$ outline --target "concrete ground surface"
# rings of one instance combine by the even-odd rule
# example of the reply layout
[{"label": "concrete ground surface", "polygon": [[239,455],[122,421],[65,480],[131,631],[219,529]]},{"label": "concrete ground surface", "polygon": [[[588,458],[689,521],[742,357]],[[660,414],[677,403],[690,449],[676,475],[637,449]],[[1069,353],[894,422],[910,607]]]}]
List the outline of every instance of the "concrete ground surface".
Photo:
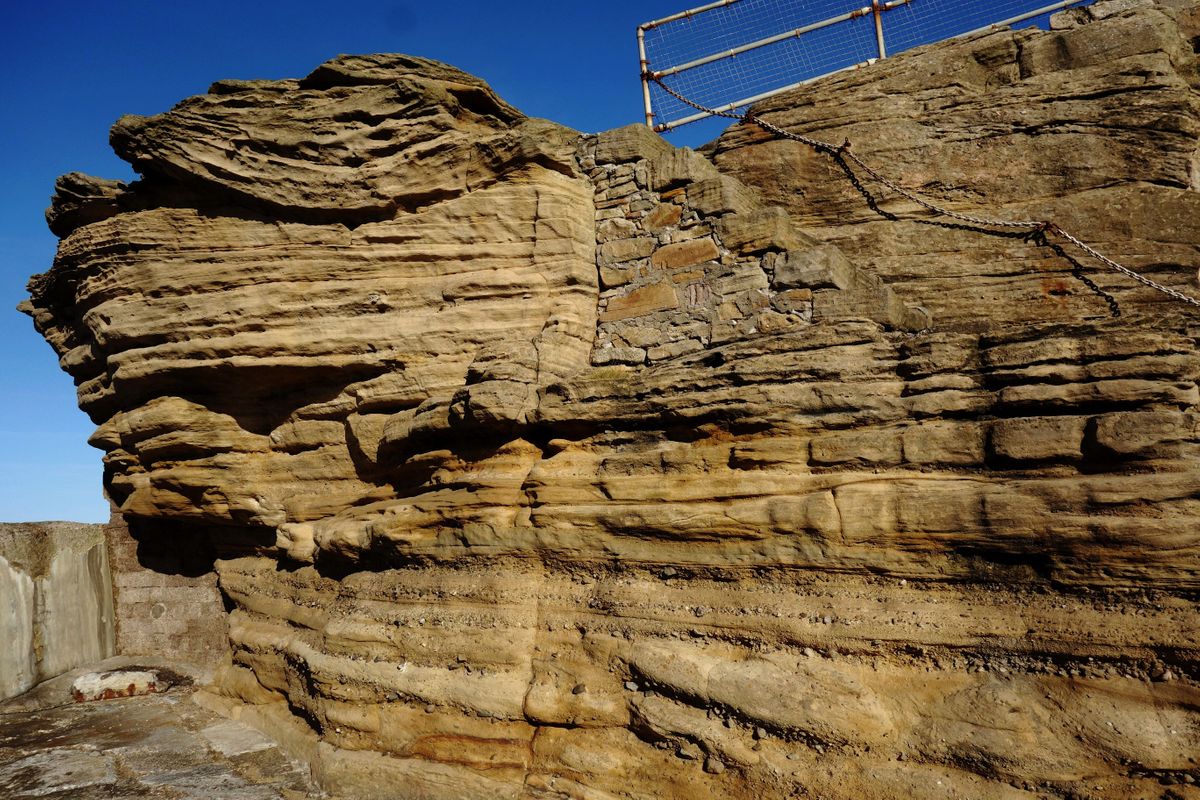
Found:
[{"label": "concrete ground surface", "polygon": [[[192,703],[192,683],[185,675],[167,692],[117,699],[76,703],[69,696],[73,679],[89,670],[80,670],[41,685],[27,694],[0,705],[0,797],[10,800],[42,799],[51,800],[111,800],[115,798],[160,798],[167,800],[293,800],[324,797],[312,784],[305,768],[287,758],[272,740],[242,723],[221,717]],[[123,665],[107,662],[90,670],[116,668]]]}]

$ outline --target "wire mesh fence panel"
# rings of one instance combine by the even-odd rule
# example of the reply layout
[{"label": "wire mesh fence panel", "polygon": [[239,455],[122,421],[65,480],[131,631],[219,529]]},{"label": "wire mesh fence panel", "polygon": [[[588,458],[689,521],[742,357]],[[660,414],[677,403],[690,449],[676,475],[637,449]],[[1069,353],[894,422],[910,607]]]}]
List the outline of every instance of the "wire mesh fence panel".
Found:
[{"label": "wire mesh fence panel", "polygon": [[[662,79],[677,93],[703,107],[721,109],[742,108],[762,96],[835,71],[869,63],[881,55],[875,18],[879,19],[887,54],[952,37],[1049,7],[1052,0],[892,0],[727,0],[643,26],[638,33],[644,37],[647,72]],[[652,82],[647,91],[658,129],[668,129],[704,116]],[[1088,0],[1056,3],[1061,6],[1082,4]]]},{"label": "wire mesh fence panel", "polygon": [[[674,89],[690,99],[705,106],[715,107],[770,91],[806,78],[813,77],[865,61],[877,55],[873,23],[869,18],[858,18],[838,26],[833,26],[688,69],[665,78]],[[691,116],[696,111],[654,86],[654,111],[659,121],[668,122]],[[682,64],[709,53],[693,51],[690,58],[683,54],[688,52],[677,49],[679,60],[663,61],[664,66]],[[647,48],[656,60],[658,51],[648,40]],[[664,41],[671,36],[671,31],[660,34]]]},{"label": "wire mesh fence panel", "polygon": [[[914,47],[951,38],[1043,9],[1053,5],[1070,5],[1046,0],[918,0],[897,9],[884,18],[884,29],[889,52],[897,53]],[[1046,26],[1051,12],[1044,12],[1035,16],[1013,23],[1013,27]]]}]

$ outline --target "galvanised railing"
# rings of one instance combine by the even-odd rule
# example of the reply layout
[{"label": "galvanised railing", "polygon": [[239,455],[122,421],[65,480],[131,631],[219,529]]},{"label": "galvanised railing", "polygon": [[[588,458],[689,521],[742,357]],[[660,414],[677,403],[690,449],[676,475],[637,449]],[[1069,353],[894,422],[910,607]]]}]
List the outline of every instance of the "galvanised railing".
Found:
[{"label": "galvanised railing", "polygon": [[864,67],[889,54],[924,44],[1033,20],[1089,0],[1061,0],[1047,4],[1046,0],[871,0],[871,5],[850,7],[864,0],[720,0],[640,25],[637,29],[646,123],[657,131],[666,131],[711,116],[683,105],[655,83],[666,80],[675,91],[709,109],[731,111],[841,71]]}]

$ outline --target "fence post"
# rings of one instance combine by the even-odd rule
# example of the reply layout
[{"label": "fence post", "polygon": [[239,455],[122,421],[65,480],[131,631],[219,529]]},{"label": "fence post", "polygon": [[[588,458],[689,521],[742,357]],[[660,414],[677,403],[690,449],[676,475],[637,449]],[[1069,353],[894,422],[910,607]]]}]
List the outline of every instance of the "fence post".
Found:
[{"label": "fence post", "polygon": [[872,0],[872,9],[879,55],[881,59],[887,58],[884,36],[882,17],[883,8],[879,0]]},{"label": "fence post", "polygon": [[653,130],[654,126],[649,81],[649,62],[647,56],[645,40],[645,27],[640,25],[637,29],[637,35],[641,69],[641,77],[646,125]]}]

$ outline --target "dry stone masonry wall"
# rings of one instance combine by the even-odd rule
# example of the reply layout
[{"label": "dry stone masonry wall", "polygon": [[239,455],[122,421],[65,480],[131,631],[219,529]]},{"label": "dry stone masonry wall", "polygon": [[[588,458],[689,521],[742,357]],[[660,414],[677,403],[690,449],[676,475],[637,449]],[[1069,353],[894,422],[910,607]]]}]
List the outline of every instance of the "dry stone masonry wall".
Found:
[{"label": "dry stone masonry wall", "polygon": [[835,246],[817,242],[794,225],[782,208],[764,206],[745,185],[717,170],[709,160],[687,148],[675,149],[641,124],[579,139],[579,162],[594,186],[598,272],[601,292],[598,329],[592,355],[592,365],[654,363],[758,334],[781,333],[818,321],[859,316],[901,329],[918,330],[931,324],[927,312],[906,307],[880,279],[855,268]]}]

